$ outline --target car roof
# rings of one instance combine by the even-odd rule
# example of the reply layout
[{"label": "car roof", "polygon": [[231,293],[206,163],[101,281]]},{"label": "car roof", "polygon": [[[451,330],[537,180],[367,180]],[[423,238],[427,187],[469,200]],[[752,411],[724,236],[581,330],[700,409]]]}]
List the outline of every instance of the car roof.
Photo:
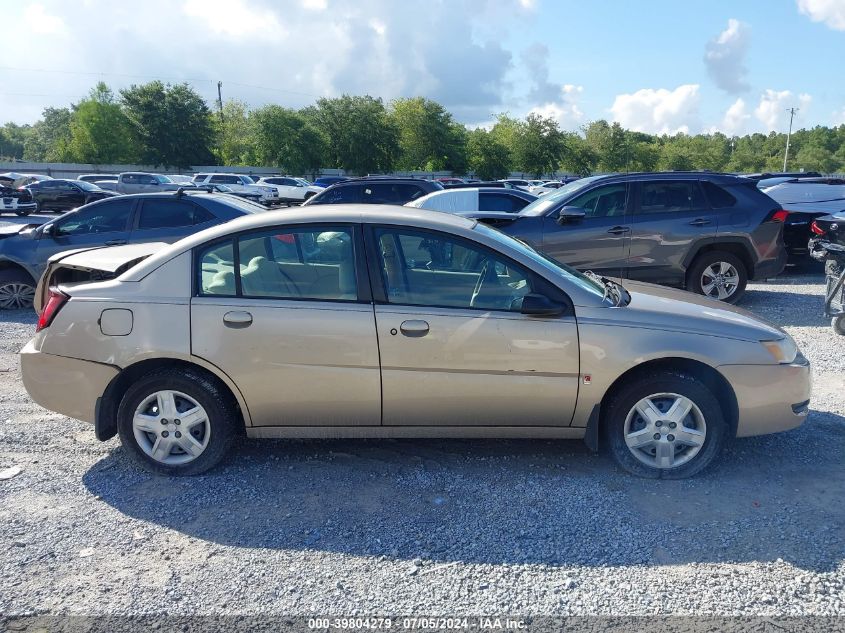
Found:
[{"label": "car roof", "polygon": [[747,178],[733,174],[716,172],[702,171],[664,171],[660,172],[632,172],[617,174],[609,174],[596,177],[592,184],[607,182],[622,181],[672,180],[679,179],[687,180],[691,178],[701,179],[723,184],[749,184],[751,181]]},{"label": "car roof", "polygon": [[456,230],[471,230],[477,224],[476,220],[449,213],[392,205],[352,204],[337,204],[269,211],[240,217],[204,230],[184,238],[128,271],[120,278],[124,281],[139,281],[162,264],[180,253],[190,250],[197,246],[243,231],[256,230],[281,224],[305,224],[310,223],[331,224],[368,223],[393,224],[450,232]]}]

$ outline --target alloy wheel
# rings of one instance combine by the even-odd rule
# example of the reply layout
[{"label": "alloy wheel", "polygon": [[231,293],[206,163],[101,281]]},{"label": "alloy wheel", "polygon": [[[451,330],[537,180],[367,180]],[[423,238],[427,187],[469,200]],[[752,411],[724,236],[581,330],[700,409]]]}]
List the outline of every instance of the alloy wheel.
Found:
[{"label": "alloy wheel", "polygon": [[132,425],[135,440],[144,453],[159,463],[167,465],[179,465],[192,461],[201,455],[208,445],[211,434],[211,426],[206,411],[196,400],[181,392],[169,390],[163,390],[152,393],[139,404],[134,414]]},{"label": "alloy wheel", "polygon": [[650,467],[665,469],[677,467],[690,461],[702,448],[706,438],[706,425],[704,417],[697,405],[687,397],[673,393],[658,393],[643,398],[634,405],[626,417],[624,429],[624,437],[627,447],[637,460]]},{"label": "alloy wheel", "polygon": [[32,307],[35,294],[35,288],[29,284],[18,282],[8,282],[0,285],[0,308],[5,309],[19,309]]},{"label": "alloy wheel", "polygon": [[737,269],[729,262],[722,261],[720,262],[715,262],[705,268],[701,275],[700,284],[703,294],[709,297],[721,300],[724,300],[732,296],[736,291],[739,285],[740,278]]}]

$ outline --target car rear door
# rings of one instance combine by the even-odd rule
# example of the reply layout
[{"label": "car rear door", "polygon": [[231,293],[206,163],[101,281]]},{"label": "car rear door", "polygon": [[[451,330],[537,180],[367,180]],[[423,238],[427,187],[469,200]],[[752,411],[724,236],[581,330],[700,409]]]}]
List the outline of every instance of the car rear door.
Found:
[{"label": "car rear door", "polygon": [[523,315],[520,311],[522,297],[531,292],[553,297],[556,288],[506,258],[478,244],[444,233],[395,227],[377,227],[367,231],[382,374],[383,418],[384,426],[467,426],[480,427],[569,426],[575,406],[579,381],[579,350],[576,321],[573,313],[548,318]]},{"label": "car rear door", "polygon": [[311,224],[262,228],[198,248],[195,256],[197,293],[191,300],[191,353],[216,365],[237,384],[247,404],[253,425],[258,427],[377,426],[381,424],[381,390],[378,346],[359,226],[348,224]]},{"label": "car rear door", "polygon": [[561,223],[559,217],[560,205],[543,218],[542,251],[561,262],[583,270],[589,270],[609,276],[623,276],[627,265],[631,228],[630,205],[630,186],[626,183],[611,183],[596,186],[578,195],[561,206],[574,207],[583,211],[585,215],[582,219],[574,219]]},{"label": "car rear door", "polygon": [[684,263],[689,253],[701,245],[713,242],[717,229],[717,217],[706,201],[698,179],[669,179],[663,180],[643,180],[635,184],[633,221],[628,268],[628,278],[657,283],[679,284],[684,282],[685,272]]}]

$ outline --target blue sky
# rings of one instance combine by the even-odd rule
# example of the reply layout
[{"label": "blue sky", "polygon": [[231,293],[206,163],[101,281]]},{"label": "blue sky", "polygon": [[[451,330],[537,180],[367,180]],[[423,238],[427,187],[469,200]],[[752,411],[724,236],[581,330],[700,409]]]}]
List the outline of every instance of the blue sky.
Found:
[{"label": "blue sky", "polygon": [[557,118],[565,129],[574,129],[603,117],[646,132],[704,131],[721,130],[731,134],[786,129],[788,106],[800,107],[795,126],[845,124],[845,89],[838,66],[845,57],[845,0],[644,1],[602,0],[147,0],[141,5],[135,0],[0,0],[5,22],[26,25],[4,33],[4,53],[0,61],[0,121],[34,122],[44,107],[77,101],[100,78],[116,89],[155,78],[190,82],[209,102],[216,98],[216,80],[224,82],[224,98],[238,98],[255,107],[270,102],[298,108],[321,96],[368,93],[385,99],[421,95],[442,101],[463,123],[488,125],[494,113],[505,111],[521,116],[533,110]]}]

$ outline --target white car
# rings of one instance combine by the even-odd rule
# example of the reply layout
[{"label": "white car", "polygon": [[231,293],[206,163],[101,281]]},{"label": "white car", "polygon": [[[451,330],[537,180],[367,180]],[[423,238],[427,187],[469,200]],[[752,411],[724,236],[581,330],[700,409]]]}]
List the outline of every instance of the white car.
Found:
[{"label": "white car", "polygon": [[280,195],[277,187],[262,183],[256,183],[248,176],[240,174],[224,173],[202,173],[194,175],[193,182],[198,187],[205,184],[216,185],[226,185],[236,192],[251,193],[259,193],[261,204],[270,205],[280,202]]},{"label": "white car", "polygon": [[538,185],[533,185],[528,188],[528,191],[533,194],[538,196],[554,191],[562,185],[562,183],[558,181],[548,181],[542,183]]},{"label": "white car", "polygon": [[272,176],[259,179],[257,184],[264,185],[270,185],[276,187],[279,191],[281,202],[303,202],[313,196],[323,191],[324,187],[313,184],[304,179],[288,176]]},{"label": "white car", "polygon": [[166,174],[167,178],[173,183],[181,185],[185,185],[190,186],[194,184],[193,180],[190,176],[178,174]]},{"label": "white car", "polygon": [[447,212],[496,212],[517,213],[538,197],[518,189],[487,187],[477,188],[448,189],[433,192],[405,204],[408,207]]}]

